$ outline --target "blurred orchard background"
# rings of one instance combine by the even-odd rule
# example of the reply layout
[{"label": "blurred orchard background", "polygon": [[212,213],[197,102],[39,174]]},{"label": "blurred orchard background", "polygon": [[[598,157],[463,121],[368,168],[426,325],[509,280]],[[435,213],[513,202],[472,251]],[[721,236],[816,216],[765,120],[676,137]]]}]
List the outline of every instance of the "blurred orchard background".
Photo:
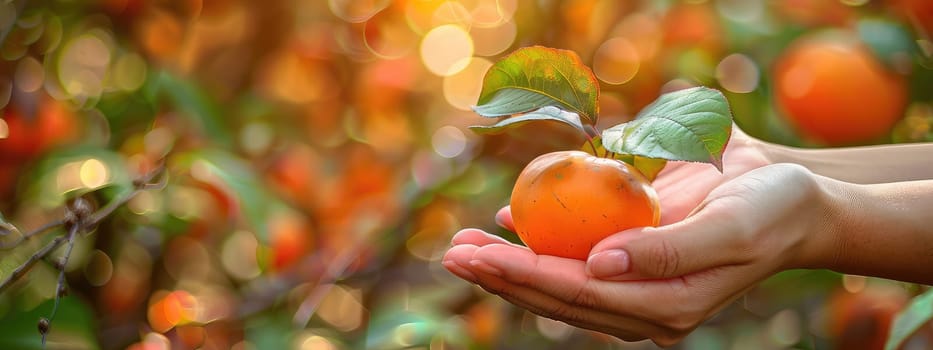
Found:
[{"label": "blurred orchard background", "polygon": [[[0,349],[41,348],[40,319],[49,319],[48,349],[652,349],[652,343],[627,343],[534,316],[448,274],[439,263],[453,233],[463,227],[481,227],[515,239],[493,223],[494,212],[508,201],[512,182],[526,162],[544,152],[579,147],[584,139],[569,129],[545,123],[512,129],[505,134],[479,137],[465,126],[488,123],[472,113],[484,72],[499,58],[517,48],[534,44],[575,50],[601,81],[601,128],[623,122],[663,92],[700,84],[724,90],[740,127],[758,138],[787,145],[819,147],[933,140],[933,2],[921,0],[665,1],[568,0],[358,0],[299,1],[191,0],[0,0],[0,278],[10,281],[0,293]],[[770,279],[698,329],[679,349],[876,348],[884,341],[892,315],[925,287],[818,271],[788,271]],[[929,326],[907,343],[910,349],[933,348]],[[102,214],[75,226],[90,210]]]}]

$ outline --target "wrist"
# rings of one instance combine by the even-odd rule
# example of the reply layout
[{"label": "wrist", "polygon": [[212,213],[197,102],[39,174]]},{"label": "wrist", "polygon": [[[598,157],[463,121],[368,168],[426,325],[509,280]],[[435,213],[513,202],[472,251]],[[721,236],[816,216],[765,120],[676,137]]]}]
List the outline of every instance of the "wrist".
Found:
[{"label": "wrist", "polygon": [[840,181],[827,177],[811,173],[813,193],[809,202],[801,212],[808,212],[807,216],[797,220],[797,229],[798,237],[802,237],[788,268],[829,269],[836,269],[840,264],[847,249],[843,235],[846,230],[845,225],[851,222],[853,210],[851,206],[856,204],[854,198],[859,190],[858,185]]}]

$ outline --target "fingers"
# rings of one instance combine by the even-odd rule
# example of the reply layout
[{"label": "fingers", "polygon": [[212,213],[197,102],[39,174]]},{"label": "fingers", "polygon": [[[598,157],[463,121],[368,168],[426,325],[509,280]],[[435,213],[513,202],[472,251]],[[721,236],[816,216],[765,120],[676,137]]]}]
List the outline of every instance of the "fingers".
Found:
[{"label": "fingers", "polygon": [[496,223],[502,227],[510,231],[515,232],[514,224],[513,221],[510,209],[510,206],[505,206],[498,211],[495,216]]},{"label": "fingers", "polygon": [[467,228],[461,230],[454,235],[451,240],[452,245],[469,244],[479,246],[483,246],[489,244],[512,244],[501,237],[490,234],[478,229],[471,228]]},{"label": "fingers", "polygon": [[683,304],[691,300],[683,285],[674,286],[669,282],[636,282],[618,283],[591,279],[583,273],[584,266],[582,261],[548,256],[538,256],[526,249],[502,244],[492,244],[481,246],[463,244],[452,247],[445,256],[443,264],[454,274],[479,285],[491,293],[496,294],[510,302],[543,316],[560,320],[576,326],[607,333],[628,341],[650,338],[658,344],[672,344],[684,336],[702,320],[701,313],[682,314]]},{"label": "fingers", "polygon": [[442,265],[449,271],[455,275],[463,279],[473,283],[477,283],[477,279],[475,274],[464,266],[471,260],[474,253],[478,248],[476,245],[468,244],[459,244],[450,248],[442,259]]},{"label": "fingers", "polygon": [[[723,215],[721,210],[704,210],[680,222],[656,228],[642,228],[625,231],[606,238],[595,246],[592,250],[586,266],[587,273],[599,279],[620,281],[627,280],[664,279],[682,276],[720,266],[747,263],[751,258],[751,244],[739,228],[741,222],[730,215]],[[711,203],[706,206],[717,204]]]},{"label": "fingers", "polygon": [[514,304],[541,316],[562,321],[577,327],[593,330],[612,335],[626,341],[636,341],[645,339],[653,335],[658,335],[666,333],[662,328],[643,321],[604,312],[597,309],[587,308],[569,303],[532,288],[512,283],[499,277],[482,273],[477,273],[478,279],[477,283],[490,293],[495,294]]},{"label": "fingers", "polygon": [[[644,320],[655,320],[661,315],[668,316],[667,311],[675,309],[656,308],[658,304],[669,305],[689,296],[688,291],[676,279],[674,286],[668,281],[635,281],[624,284],[592,278],[585,273],[585,263],[578,260],[536,254],[527,249],[518,249],[505,245],[494,244],[476,248],[466,267],[476,275],[493,275],[516,285],[521,285],[541,292],[569,304],[587,308],[595,308]],[[649,299],[653,303],[645,303]]]}]

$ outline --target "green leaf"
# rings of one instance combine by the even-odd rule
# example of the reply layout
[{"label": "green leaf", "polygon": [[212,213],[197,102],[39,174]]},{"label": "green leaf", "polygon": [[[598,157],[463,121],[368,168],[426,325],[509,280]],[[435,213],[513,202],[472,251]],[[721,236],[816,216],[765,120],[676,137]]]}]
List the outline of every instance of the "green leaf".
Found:
[{"label": "green leaf", "polygon": [[575,113],[565,111],[553,106],[545,106],[529,113],[509,118],[504,119],[493,125],[489,126],[470,126],[469,128],[475,132],[482,134],[488,134],[502,132],[510,128],[518,126],[527,122],[541,120],[549,120],[561,122],[572,126],[582,132],[586,132],[579,116]]},{"label": "green leaf", "polygon": [[[69,296],[61,299],[55,318],[51,321],[51,326],[47,341],[50,349],[68,348],[85,349],[100,349],[96,335],[98,333],[96,317],[93,310],[85,301],[77,297]],[[38,306],[28,310],[22,310],[20,306],[25,305],[23,297],[19,297],[8,300],[13,307],[6,309],[4,314],[0,316],[0,344],[0,349],[19,349],[24,350],[37,349],[45,349],[41,343],[41,336],[36,329],[38,320],[43,317],[48,317],[53,307],[54,300],[48,299]]]},{"label": "green leaf", "polygon": [[213,142],[226,146],[233,146],[232,132],[226,120],[220,104],[216,101],[202,88],[192,82],[163,71],[159,77],[158,85],[161,93],[165,94],[174,106],[191,117],[198,122],[202,132],[211,138]]},{"label": "green leaf", "polygon": [[553,106],[576,113],[592,125],[597,121],[599,84],[592,72],[573,51],[534,46],[517,50],[496,63],[487,71],[475,111],[481,115],[488,117],[495,117],[518,114],[538,109],[545,106]]},{"label": "green leaf", "polygon": [[604,131],[602,136],[605,147],[612,152],[644,157],[711,163],[722,172],[722,155],[731,135],[732,119],[728,103],[722,93],[713,89],[702,87],[695,87],[665,94],[644,108],[632,121],[617,125]]},{"label": "green leaf", "polygon": [[649,181],[653,181],[665,166],[668,160],[657,158],[651,158],[629,155],[617,155],[615,158],[626,162],[632,165],[642,173]]},{"label": "green leaf", "polygon": [[258,349],[283,349],[292,348],[295,334],[288,319],[280,314],[273,314],[271,315],[266,315],[246,320],[246,326],[244,331],[246,340],[250,341]]},{"label": "green leaf", "polygon": [[917,48],[908,29],[896,22],[882,19],[863,19],[858,22],[857,27],[858,33],[861,40],[866,43],[876,57],[890,67],[895,68],[906,65],[910,66],[913,55]]},{"label": "green leaf", "polygon": [[571,107],[563,105],[547,96],[532,91],[520,89],[508,88],[497,92],[489,102],[483,105],[473,107],[474,112],[481,116],[491,118],[514,115],[531,111],[547,106],[559,106],[564,109],[570,109]]},{"label": "green leaf", "polygon": [[[619,154],[617,153],[612,155],[612,158],[632,165],[650,181],[654,181],[660,171],[665,167],[667,160],[663,159],[642,157],[629,154]],[[604,148],[601,137],[597,136],[583,145],[580,150],[596,156],[606,156],[609,152]]]},{"label": "green leaf", "polygon": [[924,293],[914,298],[908,306],[896,316],[891,326],[890,335],[885,345],[885,350],[892,350],[900,348],[907,340],[923,326],[933,320],[933,289],[929,289]]}]

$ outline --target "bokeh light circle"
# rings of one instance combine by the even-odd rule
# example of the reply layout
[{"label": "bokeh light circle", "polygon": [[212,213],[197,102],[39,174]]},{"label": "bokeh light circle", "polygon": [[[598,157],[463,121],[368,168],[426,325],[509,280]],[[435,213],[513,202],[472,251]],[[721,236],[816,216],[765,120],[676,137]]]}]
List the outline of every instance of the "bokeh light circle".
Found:
[{"label": "bokeh light circle", "polygon": [[635,47],[630,41],[624,38],[618,37],[604,42],[597,50],[594,57],[593,66],[594,74],[601,80],[610,84],[623,84],[629,81],[637,74],[640,67],[640,60],[638,52]]},{"label": "bokeh light circle", "polygon": [[491,56],[499,54],[508,49],[515,41],[517,34],[517,24],[510,20],[494,27],[474,26],[470,29],[470,35],[474,44],[474,50],[476,55],[483,56]]},{"label": "bokeh light circle", "polygon": [[14,82],[18,90],[29,93],[36,91],[42,87],[45,77],[44,69],[41,63],[36,59],[32,57],[25,57],[17,63],[15,73]]},{"label": "bokeh light circle", "polygon": [[9,127],[5,120],[1,118],[0,119],[0,140],[4,139],[9,137]]},{"label": "bokeh light circle", "polygon": [[106,253],[100,250],[95,250],[90,253],[84,268],[84,273],[87,280],[92,286],[99,287],[108,283],[113,275],[114,268],[112,260]]},{"label": "bokeh light circle", "polygon": [[614,31],[618,36],[627,39],[635,48],[642,63],[655,58],[660,50],[663,33],[659,19],[648,14],[642,13],[634,13],[624,18],[616,27]]},{"label": "bokeh light circle", "polygon": [[461,110],[468,111],[475,105],[481,91],[483,79],[485,74],[492,65],[491,61],[480,58],[472,58],[465,69],[455,74],[445,77],[443,81],[443,90],[444,96],[447,102],[454,107]]},{"label": "bokeh light circle", "polygon": [[331,11],[334,15],[347,22],[354,23],[360,23],[364,22],[387,7],[391,2],[388,0],[328,0],[328,5]]},{"label": "bokeh light circle", "polygon": [[147,66],[145,61],[140,55],[133,53],[128,53],[120,57],[115,63],[113,70],[113,78],[117,87],[127,91],[132,91],[138,89],[145,81],[147,73]]},{"label": "bokeh light circle", "polygon": [[746,93],[754,91],[758,85],[760,76],[758,67],[754,61],[747,56],[742,54],[731,54],[720,61],[716,68],[715,75],[721,86],[727,90],[738,93]]},{"label": "bokeh light circle", "polygon": [[766,4],[761,0],[721,0],[716,2],[715,1],[716,10],[724,17],[738,22],[747,23],[752,23],[761,20],[764,14]]},{"label": "bokeh light circle", "polygon": [[803,65],[797,65],[788,70],[783,81],[779,85],[778,87],[783,93],[792,98],[799,98],[807,95],[812,88],[815,82],[815,73],[809,66]]},{"label": "bokeh light circle", "polygon": [[512,19],[518,7],[518,0],[480,0],[476,5],[471,12],[474,26],[488,28],[499,27]]},{"label": "bokeh light circle", "polygon": [[466,136],[459,128],[447,125],[440,128],[432,135],[432,146],[437,154],[445,158],[453,158],[459,156],[466,148]]},{"label": "bokeh light circle", "polygon": [[87,188],[98,188],[108,183],[110,179],[110,172],[106,164],[95,158],[91,158],[80,164],[79,177],[82,185]]},{"label": "bokeh light circle", "polygon": [[112,50],[102,38],[91,34],[84,34],[71,41],[64,46],[58,62],[58,79],[67,94],[81,101],[99,97],[104,90],[106,71],[111,61]]},{"label": "bokeh light circle", "polygon": [[391,59],[400,58],[409,55],[418,44],[420,37],[407,24],[403,18],[380,14],[372,18],[365,22],[364,26],[362,39],[365,46],[371,53],[382,59]]},{"label": "bokeh light circle", "polygon": [[422,61],[429,71],[440,76],[448,76],[457,73],[465,68],[470,63],[468,59],[473,55],[474,49],[473,42],[470,36],[462,27],[455,25],[443,25],[435,28],[426,34],[422,40],[420,51]]},{"label": "bokeh light circle", "polygon": [[471,12],[460,2],[452,1],[442,1],[439,5],[433,12],[431,22],[433,26],[438,26],[450,24],[462,26],[468,28],[472,26],[473,20]]}]

